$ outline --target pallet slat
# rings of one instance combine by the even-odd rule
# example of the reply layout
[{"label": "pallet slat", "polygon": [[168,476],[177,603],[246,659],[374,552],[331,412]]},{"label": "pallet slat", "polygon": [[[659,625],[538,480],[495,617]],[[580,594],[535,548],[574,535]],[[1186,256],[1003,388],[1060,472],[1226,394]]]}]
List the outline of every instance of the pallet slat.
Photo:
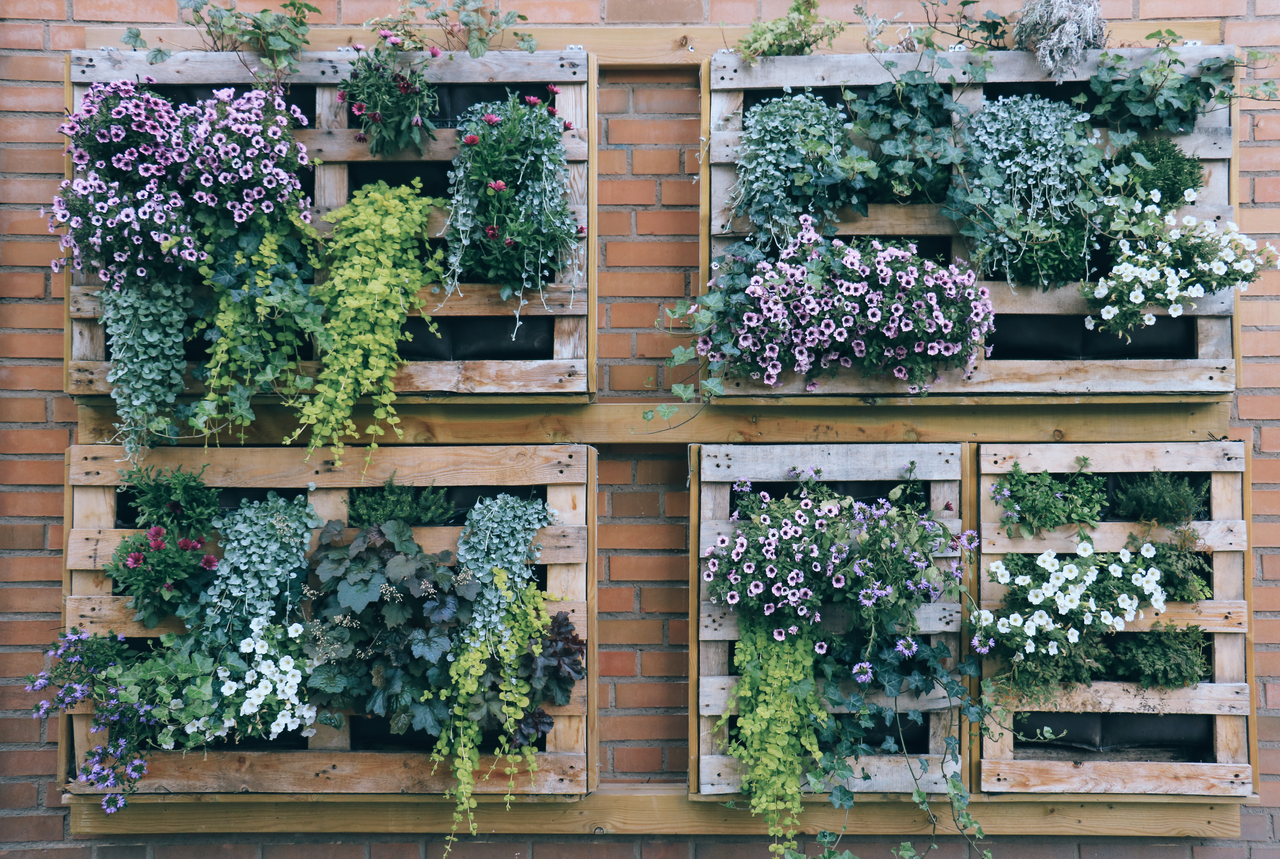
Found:
[{"label": "pallet slat", "polygon": [[1016,461],[1027,473],[1043,471],[1062,473],[1076,470],[1076,457],[1084,456],[1090,459],[1090,472],[1148,472],[1152,470],[1198,472],[1244,472],[1245,460],[1242,447],[1237,442],[1192,442],[1159,444],[1136,442],[1132,443],[1027,444],[1023,445],[982,444],[980,465],[982,473],[995,475],[1009,473]]},{"label": "pallet slat", "polygon": [[[699,636],[701,641],[734,641],[740,638],[737,613],[725,605],[704,601],[700,603],[699,618]],[[961,630],[962,616],[960,605],[956,603],[933,603],[917,609],[915,615],[921,634],[957,633]],[[847,623],[848,612],[844,607],[837,604],[822,609],[823,619],[818,626],[829,629],[835,629]]]},{"label": "pallet slat", "polygon": [[[731,691],[740,678],[736,676],[716,676],[702,675],[699,680],[699,715],[704,716],[719,717],[727,713],[737,713],[736,706],[731,705]],[[880,692],[862,696],[867,703],[889,708],[901,713],[917,710],[923,712],[935,712],[949,709],[954,703],[942,690],[936,689],[924,695],[906,694],[892,698]],[[832,713],[842,714],[850,712],[848,707],[827,705],[827,710]],[[851,683],[846,690],[843,686],[841,691],[852,692],[856,690]],[[1247,688],[1245,698],[1247,705]]]},{"label": "pallet slat", "polygon": [[1068,763],[1045,761],[983,759],[981,790],[990,792],[1061,793],[1101,793],[1218,796],[1248,796],[1253,790],[1251,768],[1237,764],[1161,762],[1157,763],[1080,761]]},{"label": "pallet slat", "polygon": [[757,481],[784,481],[793,479],[789,473],[797,461],[822,470],[822,479],[835,481],[856,480],[876,481],[901,479],[908,463],[915,460],[917,480],[960,480],[961,445],[957,444],[883,444],[865,445],[843,444],[798,444],[785,446],[703,445],[700,473],[704,482],[731,482],[742,479]]},{"label": "pallet slat", "polygon": [[[982,553],[1039,553],[1049,550],[1060,553],[1073,553],[1078,541],[1078,530],[1067,525],[1041,534],[1028,540],[1018,536],[1010,538],[998,522],[983,522]],[[1244,551],[1247,547],[1247,524],[1243,520],[1198,521],[1190,524],[1201,536],[1203,549],[1211,551]],[[1144,531],[1136,523],[1120,522],[1101,522],[1097,528],[1090,530],[1094,549],[1101,552],[1114,552],[1125,547],[1131,534],[1142,537]],[[1158,527],[1151,530],[1149,539],[1153,541],[1170,541],[1173,533],[1167,528]]]},{"label": "pallet slat", "polygon": [[[844,783],[847,788],[856,792],[867,792],[867,784],[875,784],[873,792],[910,794],[918,786],[930,794],[946,793],[946,776],[955,771],[955,765],[948,763],[945,770],[943,755],[917,755],[911,759],[916,778],[912,778],[902,758],[895,756],[866,756],[853,764],[856,776]],[[742,773],[741,764],[730,755],[706,755],[699,761],[702,774],[699,793],[711,795],[736,794],[740,792]],[[919,762],[922,758],[927,763],[928,771],[922,774]],[[860,776],[865,771],[871,780],[863,780]],[[835,784],[829,780],[825,785],[828,790]],[[813,800],[825,800],[825,797],[815,796]]]},{"label": "pallet slat", "polygon": [[[368,143],[356,139],[359,129],[317,129],[298,129],[294,134],[296,140],[305,146],[310,157],[322,160],[326,163],[352,162],[451,161],[459,154],[457,129],[443,128],[435,130],[436,141],[424,141],[423,154],[419,155],[415,149],[409,148],[388,156],[375,156],[371,154]],[[586,161],[588,144],[583,132],[575,128],[574,131],[564,133],[562,137],[569,162]]]},{"label": "pallet slat", "polygon": [[[1250,713],[1250,690],[1246,683],[1204,683],[1189,687],[1163,690],[1144,689],[1136,683],[1097,682],[1090,686],[1084,686],[1060,693],[1052,702],[1036,705],[1036,711],[1095,713],[1203,714],[1231,716],[1244,716]],[[1008,705],[1017,708],[1015,701]]]}]

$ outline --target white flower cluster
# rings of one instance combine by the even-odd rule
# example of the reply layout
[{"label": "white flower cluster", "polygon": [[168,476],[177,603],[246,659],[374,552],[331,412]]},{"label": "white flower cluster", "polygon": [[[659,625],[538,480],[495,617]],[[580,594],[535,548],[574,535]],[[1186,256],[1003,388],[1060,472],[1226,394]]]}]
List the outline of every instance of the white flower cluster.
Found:
[{"label": "white flower cluster", "polygon": [[1041,632],[1062,631],[1042,646],[1049,655],[1059,655],[1061,642],[1072,644],[1079,642],[1080,628],[1097,625],[1118,632],[1143,615],[1141,608],[1145,602],[1158,612],[1164,612],[1166,596],[1161,584],[1161,570],[1144,564],[1157,553],[1150,542],[1143,545],[1137,557],[1123,549],[1115,555],[1095,555],[1092,544],[1083,541],[1076,546],[1076,558],[1062,562],[1054,551],[1046,551],[1037,557],[1036,564],[1046,575],[1039,582],[1028,575],[1013,576],[1002,561],[995,561],[988,567],[991,580],[1000,584],[1028,589],[1024,597],[1032,606],[1051,604],[1052,612],[1038,608],[1028,617],[1016,611],[1001,617],[985,609],[975,612],[970,619],[985,637],[994,626],[996,636],[1020,651],[1014,659],[1037,652],[1037,634]]}]

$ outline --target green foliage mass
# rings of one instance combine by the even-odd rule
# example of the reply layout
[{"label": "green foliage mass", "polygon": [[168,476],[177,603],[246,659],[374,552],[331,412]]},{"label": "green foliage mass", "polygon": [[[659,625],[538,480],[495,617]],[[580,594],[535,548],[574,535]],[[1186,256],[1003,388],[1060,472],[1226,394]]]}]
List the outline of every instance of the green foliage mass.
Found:
[{"label": "green foliage mass", "polygon": [[748,32],[736,45],[736,50],[753,65],[762,57],[809,55],[819,46],[830,47],[846,26],[843,22],[818,16],[819,0],[793,0],[786,13],[779,18],[767,22],[755,21]]},{"label": "green foliage mass", "polygon": [[138,525],[143,528],[160,526],[175,538],[191,538],[207,536],[210,532],[213,519],[219,514],[218,491],[207,486],[201,478],[208,465],[201,467],[199,472],[184,471],[182,465],[175,469],[159,469],[149,465],[121,472],[122,488],[132,489],[133,495],[129,503],[136,513]]},{"label": "green foliage mass", "polygon": [[[1160,191],[1162,210],[1175,209],[1185,204],[1186,190],[1199,191],[1204,185],[1203,168],[1199,160],[1189,155],[1172,139],[1165,137],[1150,137],[1140,139],[1126,146],[1117,153],[1111,164],[1112,170],[1121,165],[1128,170],[1128,179],[1132,187],[1128,197],[1147,199],[1151,190]],[[1139,188],[1146,194],[1136,193]]]},{"label": "green foliage mass", "polygon": [[[1157,542],[1153,544],[1157,552],[1151,564],[1161,570],[1161,581],[1169,600],[1179,602],[1194,602],[1213,598],[1209,583],[1212,579],[1212,565],[1205,553],[1194,551],[1192,547],[1171,543]],[[1138,544],[1136,539],[1130,542],[1131,551]]]},{"label": "green foliage mass", "polygon": [[1106,481],[1102,476],[1087,474],[1088,460],[1080,456],[1077,460],[1077,470],[1060,478],[1047,472],[1027,474],[1016,461],[1008,475],[998,480],[991,490],[991,498],[1005,510],[1000,520],[1010,538],[1019,533],[1025,540],[1063,525],[1077,525],[1080,529],[1081,539],[1085,538],[1085,527],[1096,527],[1106,502]]},{"label": "green foliage mass", "polygon": [[1178,688],[1195,685],[1209,676],[1209,662],[1206,655],[1208,642],[1201,628],[1197,626],[1178,627],[1156,623],[1150,631],[1139,634],[1121,636],[1114,648],[1109,674],[1116,679],[1135,682],[1144,688]]},{"label": "green foliage mass", "polygon": [[1149,473],[1120,478],[1113,511],[1122,519],[1143,522],[1153,522],[1169,528],[1183,527],[1195,520],[1202,518],[1207,508],[1208,494],[1208,482],[1193,483],[1189,477],[1173,475],[1156,469]]},{"label": "green foliage mass", "polygon": [[447,490],[430,487],[402,486],[394,483],[394,473],[381,487],[355,488],[350,491],[348,505],[348,523],[350,527],[363,528],[397,519],[412,527],[424,527],[444,524],[454,516],[454,505],[445,498]]},{"label": "green foliage mass", "polygon": [[427,247],[427,225],[432,211],[444,204],[441,200],[419,196],[421,184],[416,179],[413,185],[390,189],[384,181],[358,190],[350,203],[326,217],[336,225],[327,252],[328,276],[314,288],[314,298],[327,310],[326,339],[321,369],[312,398],[302,409],[301,427],[312,427],[308,453],[325,444],[331,444],[336,462],[341,460],[345,438],[359,438],[360,430],[352,416],[357,398],[368,396],[374,401],[373,419],[363,431],[371,437],[370,456],[388,425],[401,437],[395,408],[394,376],[400,365],[396,345],[410,336],[402,330],[410,311],[420,308],[419,289],[440,280],[442,251],[431,253]]},{"label": "green foliage mass", "polygon": [[[422,156],[424,140],[435,140],[434,125],[430,118],[439,110],[436,88],[427,81],[425,56],[417,62],[403,53],[407,50],[404,36],[389,36],[400,41],[394,45],[381,36],[373,49],[359,52],[347,77],[341,83],[343,101],[352,105],[373,155],[392,155],[411,146]],[[389,32],[401,33],[401,27]]]}]

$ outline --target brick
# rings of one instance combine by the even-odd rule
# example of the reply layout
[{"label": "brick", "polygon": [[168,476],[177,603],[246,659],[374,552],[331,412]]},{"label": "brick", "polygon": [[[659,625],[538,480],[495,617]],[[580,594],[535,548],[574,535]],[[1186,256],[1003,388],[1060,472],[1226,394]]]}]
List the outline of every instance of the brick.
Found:
[{"label": "brick", "polygon": [[11,677],[24,678],[29,674],[37,673],[43,669],[44,663],[43,651],[12,651],[0,653],[0,677]]},{"label": "brick", "polygon": [[[191,844],[177,844],[173,845],[155,845],[154,850],[155,859],[257,859],[258,848],[256,844],[229,844],[213,845]],[[416,844],[412,859],[417,859]]]},{"label": "brick", "polygon": [[[46,411],[45,400],[41,398],[15,398],[0,398],[0,421],[11,422],[44,422]],[[5,305],[6,309],[16,305]],[[9,482],[0,480],[0,483]]]},{"label": "brick", "polygon": [[619,175],[627,173],[626,150],[608,150],[602,149],[597,151],[597,170],[600,175]]},{"label": "brick", "polygon": [[632,213],[628,211],[599,211],[597,217],[597,233],[602,236],[628,236],[632,234],[631,217]]},{"label": "brick", "polygon": [[61,611],[61,587],[28,587],[26,588],[7,588],[3,590],[5,609],[8,612],[52,613]]},{"label": "brick", "polygon": [[[1259,177],[1254,180],[1253,187],[1253,201],[1259,203],[1280,202],[1280,177]],[[1277,130],[1280,131],[1280,123],[1277,123]],[[1255,129],[1255,138],[1258,133]]]},{"label": "brick", "polygon": [[598,525],[598,545],[602,549],[686,549],[686,527],[682,525],[610,525]]},{"label": "brick", "polygon": [[689,702],[689,688],[687,683],[667,683],[620,683],[615,685],[615,695],[616,707],[626,709],[649,708],[677,708],[686,707]]},{"label": "brick", "polygon": [[658,620],[600,620],[597,641],[602,644],[661,644],[663,639],[662,621]]},{"label": "brick", "polygon": [[[27,692],[23,686],[19,685],[0,686],[0,710],[12,710],[29,711],[34,707],[40,704],[42,698],[49,698],[49,694],[37,692]],[[53,629],[44,639],[45,646],[55,639],[57,630]]]},{"label": "brick", "polygon": [[[660,235],[664,236],[685,235],[698,235],[700,228],[700,213],[691,211],[639,211],[636,216],[636,235]],[[675,205],[666,199],[665,182],[664,184],[664,205]]]},{"label": "brick", "polygon": [[263,859],[364,859],[364,845],[355,843],[331,843],[329,844],[265,844],[262,848]]},{"label": "brick", "polygon": [[680,152],[676,150],[644,150],[638,149],[632,151],[632,173],[637,174],[672,174],[680,172]]},{"label": "brick", "polygon": [[528,17],[530,23],[545,24],[591,24],[600,22],[601,12],[601,0],[524,0],[522,7],[519,11]]},{"label": "brick", "polygon": [[2,718],[0,722],[0,743],[38,743],[40,739],[40,725],[38,721],[32,718]]},{"label": "brick", "polygon": [[26,850],[0,850],[0,859],[89,859],[91,851],[89,847],[81,848],[50,848]]},{"label": "brick", "polygon": [[[1259,618],[1254,617],[1254,642],[1265,644],[1280,643],[1280,619]],[[1253,530],[1257,531],[1258,527],[1256,523]]]},{"label": "brick", "polygon": [[609,320],[611,328],[653,328],[659,317],[659,305],[655,303],[614,303],[610,305]]},{"label": "brick", "polygon": [[599,204],[604,205],[653,205],[656,201],[656,183],[651,180],[600,180],[599,185]]},{"label": "brick", "polygon": [[657,389],[658,368],[646,366],[619,366],[615,365],[609,367],[609,391],[639,391],[644,390],[651,391]]},{"label": "brick", "polygon": [[1263,805],[1267,807],[1275,807],[1280,804],[1280,781],[1263,781],[1260,785],[1259,794]]},{"label": "brick", "polygon": [[1280,483],[1280,459],[1268,458],[1257,458],[1254,462],[1253,484],[1259,484]]},{"label": "brick", "polygon": [[1241,146],[1240,151],[1240,160],[1241,170],[1245,172],[1258,172],[1280,170],[1280,149],[1266,146],[1262,147],[1256,146]]},{"label": "brick", "polygon": [[14,454],[33,453],[62,453],[69,444],[69,433],[65,430],[21,429],[19,430],[0,430],[0,453]]},{"label": "brick", "polygon": [[612,497],[613,505],[611,514],[615,517],[657,517],[661,515],[659,511],[659,498],[657,492],[628,492],[626,493],[614,493]]},{"label": "brick", "polygon": [[[677,272],[600,272],[598,280],[600,296],[613,297],[683,296],[686,292],[685,274]],[[1280,372],[1280,364],[1276,369]]]},{"label": "brick", "polygon": [[[698,142],[700,131],[700,119],[660,120],[634,120],[612,119],[608,125],[608,143],[613,144],[694,144]],[[1250,168],[1254,169],[1270,169],[1268,168]]]},{"label": "brick", "polygon": [[62,492],[53,492],[0,493],[0,516],[59,517],[63,514]]},{"label": "brick", "polygon": [[657,24],[700,23],[704,22],[704,9],[702,0],[607,0],[606,15],[606,23],[653,23]]},{"label": "brick", "polygon": [[68,397],[60,396],[53,399],[53,420],[56,422],[76,422],[78,419],[78,408],[75,402]]},{"label": "brick", "polygon": [[0,526],[0,550],[37,550],[44,548],[44,529],[42,525],[34,524],[6,524]]},{"label": "brick", "polygon": [[0,110],[45,113],[61,113],[65,105],[65,98],[61,88],[0,86]]},{"label": "brick", "polygon": [[646,333],[637,335],[636,348],[636,356],[642,358],[657,358],[664,359],[670,356],[677,345],[688,346],[692,345],[692,338],[688,336],[680,336],[664,333]]},{"label": "brick", "polygon": [[623,842],[592,842],[556,843],[534,842],[533,847],[532,859],[632,859],[635,851],[631,843]]},{"label": "brick", "polygon": [[664,505],[664,511],[666,516],[671,517],[688,517],[689,513],[690,494],[687,492],[669,492],[665,494]]},{"label": "brick", "polygon": [[[635,676],[635,651],[602,651],[597,654],[601,676]],[[1276,722],[1280,722],[1279,716]]]},{"label": "brick", "polygon": [[597,335],[597,350],[600,358],[629,358],[633,356],[632,335],[628,334],[607,334],[603,333]]},{"label": "brick", "polygon": [[1242,420],[1261,419],[1280,419],[1280,397],[1237,395],[1237,408],[1239,416]]},{"label": "brick", "polygon": [[1239,315],[1243,326],[1259,327],[1280,326],[1280,302],[1272,300],[1261,300],[1246,298],[1240,302]]},{"label": "brick", "polygon": [[637,484],[677,484],[683,486],[688,478],[688,465],[682,460],[642,460],[637,467]]},{"label": "brick", "polygon": [[613,556],[610,560],[610,581],[676,581],[687,580],[689,575],[689,560],[681,556]]},{"label": "brick", "polygon": [[[1280,587],[1268,587],[1256,584],[1253,591],[1253,609],[1257,611],[1280,612]],[[1280,493],[1267,493],[1274,495],[1280,495]],[[1255,497],[1260,493],[1255,493]]]},{"label": "brick", "polygon": [[[43,647],[55,639],[59,628],[59,622],[56,618],[51,620],[7,621],[0,625],[0,645],[21,646],[34,646]],[[651,621],[660,625],[661,621]]]},{"label": "brick", "polygon": [[688,86],[697,86],[699,82],[699,70],[696,65],[670,67],[622,69],[612,69],[602,70],[600,76],[601,84],[638,84],[671,83],[684,84]]},{"label": "brick", "polygon": [[[4,817],[4,835],[7,841],[18,842],[45,841],[55,841],[63,839],[63,814],[46,815],[10,816]],[[5,853],[0,853],[0,857],[5,857]]]},{"label": "brick", "polygon": [[633,112],[639,114],[656,114],[660,113],[677,114],[700,114],[700,92],[696,89],[662,88],[658,89],[636,89],[633,98],[634,107]]},{"label": "brick", "polygon": [[1280,387],[1280,363],[1267,363],[1245,362],[1242,368],[1240,383],[1240,388],[1265,388]]},{"label": "brick", "polygon": [[[0,335],[0,358],[62,358],[63,335],[59,333],[55,334],[24,334],[9,333]],[[16,243],[0,243],[0,264],[10,264],[3,262],[5,248]]]},{"label": "brick", "polygon": [[621,773],[658,772],[662,771],[662,747],[616,747],[613,752],[614,758],[614,772]]},{"label": "brick", "polygon": [[621,461],[601,460],[598,464],[598,482],[605,484],[632,484],[632,463],[628,461]]},{"label": "brick", "polygon": [[0,298],[42,298],[45,294],[45,277],[44,273],[20,272],[5,272],[0,274]]},{"label": "brick", "polygon": [[600,720],[601,741],[626,740],[682,739],[686,736],[688,725],[688,717],[681,715],[602,716]]},{"label": "brick", "polygon": [[[0,809],[16,809],[35,808],[37,800],[36,785],[28,783],[6,783],[0,785]],[[0,851],[0,856],[5,856],[7,851]]]},{"label": "brick", "polygon": [[646,677],[688,677],[689,658],[687,652],[641,652],[641,674]]},{"label": "brick", "polygon": [[[1251,47],[1268,46],[1280,44],[1280,22],[1272,21],[1252,21],[1248,22],[1226,22],[1224,29],[1224,44],[1238,45]],[[1225,5],[1239,2],[1239,0],[1219,0]]]},{"label": "brick", "polygon": [[635,242],[611,241],[606,244],[605,257],[607,266],[652,266],[675,267],[696,267],[699,263],[699,244],[695,242]]},{"label": "brick", "polygon": [[[26,55],[0,56],[0,80],[60,82],[64,79],[62,57]],[[61,0],[6,0],[6,17],[61,18],[64,14]],[[42,13],[29,16],[18,14],[20,8],[26,6],[32,7],[44,5],[57,9],[55,13],[48,14]]]},{"label": "brick", "polygon": [[641,589],[641,612],[687,614],[689,607],[689,593],[687,588],[681,587],[646,587]]},{"label": "brick", "polygon": [[[8,557],[0,558],[0,581],[8,582],[47,581],[58,581],[62,577],[61,557]],[[17,527],[31,527],[41,531],[40,525]],[[42,533],[38,540],[43,541]],[[4,477],[0,477],[2,483]]]},{"label": "brick", "polygon": [[[0,172],[36,174],[61,174],[66,164],[62,148],[30,149],[10,149],[0,149]],[[47,199],[29,201],[35,203],[48,203]]]},{"label": "brick", "polygon": [[144,843],[134,845],[127,845],[100,847],[97,852],[97,859],[146,859],[147,847]]},{"label": "brick", "polygon": [[755,0],[710,0],[709,21],[713,24],[750,24],[756,20],[756,5]]},{"label": "brick", "polygon": [[86,45],[84,26],[50,24],[50,47],[56,50],[84,49]]},{"label": "brick", "polygon": [[1280,651],[1255,651],[1254,658],[1255,673],[1259,677],[1280,677]]},{"label": "brick", "polygon": [[370,859],[418,859],[420,852],[418,844],[413,842],[405,842],[401,843],[374,843],[370,845]]},{"label": "brick", "polygon": [[1241,826],[1241,838],[1250,841],[1264,841],[1270,839],[1270,816],[1265,814],[1254,814],[1247,811],[1242,811],[1240,822]]},{"label": "brick", "polygon": [[137,22],[172,23],[177,22],[177,9],[175,0],[73,0],[73,18],[78,21]]},{"label": "brick", "polygon": [[58,180],[28,178],[26,179],[7,179],[0,189],[0,202],[6,203],[48,205],[58,190]]},{"label": "brick", "polygon": [[1266,208],[1244,208],[1239,211],[1239,224],[1242,231],[1257,234],[1275,233],[1280,231],[1280,209]]},{"label": "brick", "polygon": [[[631,109],[630,104],[631,92],[630,88],[600,88],[598,92],[598,104],[600,113],[629,113]],[[624,151],[616,150],[619,152],[625,155]]]},{"label": "brick", "polygon": [[1245,846],[1228,846],[1194,845],[1192,849],[1193,853],[1193,859],[1249,859],[1249,848]]},{"label": "brick", "polygon": [[[0,751],[0,775],[7,776],[17,776],[50,775],[56,773],[57,753],[55,749],[43,750]],[[35,725],[35,719],[29,720]]]},{"label": "brick", "polygon": [[62,140],[58,130],[63,121],[59,118],[28,116],[6,117],[0,118],[0,141],[26,143],[48,143]]},{"label": "brick", "polygon": [[[1267,523],[1255,522],[1252,531],[1254,547],[1275,547],[1280,546],[1280,523]],[[1279,629],[1276,634],[1280,634]]]},{"label": "brick", "polygon": [[7,328],[29,328],[62,329],[64,322],[64,310],[62,304],[37,304],[22,303],[5,305],[3,318],[0,322]]},{"label": "brick", "polygon": [[43,237],[49,235],[47,216],[42,216],[38,210],[23,209],[0,212],[0,233],[9,234],[18,234]]},{"label": "brick", "polygon": [[[1140,0],[1140,15],[1141,19],[1165,18],[1203,17],[1204,9],[1197,9],[1179,0]],[[1245,16],[1247,9],[1247,0],[1215,0],[1213,11],[1214,17],[1225,17]]]},{"label": "brick", "polygon": [[25,49],[38,48],[43,45],[44,29],[40,23],[14,23],[0,23],[0,48],[13,49]]},{"label": "brick", "polygon": [[634,589],[625,587],[621,588],[599,588],[597,592],[597,604],[599,612],[631,612],[634,608]]},{"label": "brick", "polygon": [[698,206],[700,202],[700,187],[692,180],[679,179],[681,180],[662,180],[661,184],[663,205],[674,206]]},{"label": "brick", "polygon": [[64,541],[64,530],[61,524],[48,526],[47,546],[55,549],[61,551]]}]

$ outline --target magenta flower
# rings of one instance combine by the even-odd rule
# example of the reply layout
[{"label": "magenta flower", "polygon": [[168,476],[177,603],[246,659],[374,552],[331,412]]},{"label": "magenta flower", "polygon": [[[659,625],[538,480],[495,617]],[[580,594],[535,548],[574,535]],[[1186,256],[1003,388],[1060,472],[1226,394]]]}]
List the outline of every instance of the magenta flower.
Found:
[{"label": "magenta flower", "polygon": [[491,225],[485,228],[485,234],[490,239],[497,239],[500,234],[498,227],[494,225]]},{"label": "magenta flower", "polygon": [[553,84],[548,84],[547,89],[551,94],[556,95],[561,94],[561,89],[557,86]]},{"label": "magenta flower", "polygon": [[210,554],[205,554],[201,560],[200,566],[206,570],[212,570],[216,569],[219,560],[214,556]]},{"label": "magenta flower", "polygon": [[542,104],[542,100],[535,96],[527,96],[523,99],[528,105],[533,106],[537,106]]},{"label": "magenta flower", "polygon": [[355,116],[360,116],[364,115],[366,109],[366,105],[361,102],[357,102],[352,105],[352,110]]},{"label": "magenta flower", "polygon": [[575,129],[571,121],[566,120],[564,123],[564,131],[571,131]]},{"label": "magenta flower", "polygon": [[131,569],[135,569],[143,565],[145,558],[142,552],[132,552],[127,557],[125,561],[126,566]]},{"label": "magenta flower", "polygon": [[550,116],[554,117],[558,115],[558,112],[556,108],[548,105],[547,111]]},{"label": "magenta flower", "polygon": [[477,135],[473,134],[468,134],[463,138],[462,143],[466,145],[474,145],[478,143],[479,139]]},{"label": "magenta flower", "polygon": [[441,49],[435,46],[430,46],[428,50],[430,54],[433,58],[438,58],[442,53]]},{"label": "magenta flower", "polygon": [[501,192],[506,190],[508,185],[502,180],[496,180],[488,183],[488,187],[495,192]]},{"label": "magenta flower", "polygon": [[501,122],[501,117],[492,113],[488,113],[482,116],[483,121],[484,121],[493,127]]},{"label": "magenta flower", "polygon": [[337,99],[339,103],[345,103],[346,93],[342,90],[338,90],[337,95]]}]

